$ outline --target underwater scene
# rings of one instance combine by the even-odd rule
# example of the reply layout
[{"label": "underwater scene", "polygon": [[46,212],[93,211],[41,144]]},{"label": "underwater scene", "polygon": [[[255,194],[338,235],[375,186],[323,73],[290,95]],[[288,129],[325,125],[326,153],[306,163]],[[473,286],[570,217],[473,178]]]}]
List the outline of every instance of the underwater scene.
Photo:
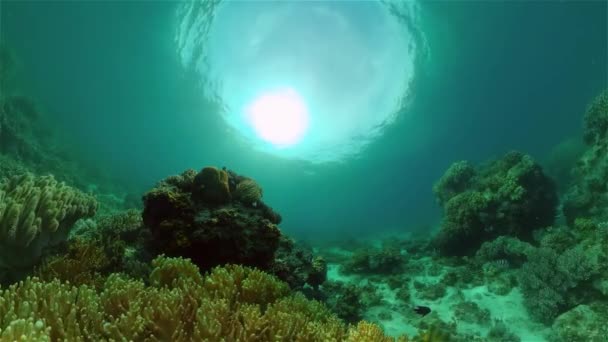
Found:
[{"label": "underwater scene", "polygon": [[151,1],[25,1],[0,1],[0,341],[190,341],[263,342],[267,341],[588,342],[608,342],[608,1],[425,1],[417,0],[317,1],[247,1],[217,0]]}]

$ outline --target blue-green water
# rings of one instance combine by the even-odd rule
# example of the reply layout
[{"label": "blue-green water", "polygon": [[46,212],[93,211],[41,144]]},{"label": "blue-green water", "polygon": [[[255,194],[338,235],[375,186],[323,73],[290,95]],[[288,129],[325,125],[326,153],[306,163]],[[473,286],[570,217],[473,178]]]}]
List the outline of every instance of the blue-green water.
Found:
[{"label": "blue-green water", "polygon": [[[453,162],[467,160],[475,166],[516,149],[533,157],[550,177],[567,177],[582,149],[585,109],[608,85],[608,4],[604,1],[397,1],[393,12],[386,11],[391,2],[361,1],[310,2],[248,1],[200,2],[170,1],[0,1],[0,43],[14,54],[16,78],[8,83],[2,68],[0,100],[7,94],[23,94],[34,100],[53,139],[43,129],[33,132],[33,140],[59,142],[63,162],[31,161],[37,173],[56,173],[65,167],[67,183],[97,196],[105,215],[116,198],[140,206],[140,197],[166,177],[206,166],[226,167],[256,180],[263,189],[263,201],[282,215],[281,232],[319,247],[324,241],[332,246],[319,252],[329,261],[329,279],[356,283],[360,277],[339,273],[358,255],[350,238],[378,238],[387,232],[405,240],[406,232],[433,234],[449,223],[432,189]],[[254,99],[292,89],[307,107],[304,125],[290,126],[296,119],[282,120],[282,107],[277,115],[249,121]],[[529,305],[530,289],[522,285],[501,300],[492,297],[489,282],[481,284],[471,280],[458,294],[468,300],[491,297],[477,302],[483,308]],[[426,246],[407,265],[417,272],[406,280],[427,282],[462,265],[460,261],[436,259],[437,247]],[[547,204],[555,198],[555,226],[584,227],[561,210],[570,186],[557,179],[560,198],[545,197]],[[412,301],[427,301],[446,323],[454,309],[448,300],[423,298],[421,285],[412,284]],[[492,261],[518,272],[535,266],[533,259],[500,259]],[[597,182],[580,183],[604,196],[575,200],[604,202],[606,174],[599,174]],[[513,324],[522,341],[545,340],[530,334],[536,329]],[[598,232],[608,216],[592,210],[576,218],[597,220]],[[596,284],[606,282],[607,266],[589,271]],[[383,319],[383,328],[393,335],[413,330],[392,324]],[[507,321],[520,313],[502,315],[492,311],[492,318]],[[490,180],[474,190],[489,197]],[[606,304],[606,287],[593,286],[604,296],[593,303]],[[301,133],[293,144],[287,134],[291,129]],[[495,226],[489,223],[484,232],[493,238]],[[559,302],[560,314],[575,306]],[[565,285],[563,292],[574,292],[578,285]],[[526,214],[523,225],[540,218]],[[487,276],[488,265],[475,269]],[[11,149],[0,145],[0,156]],[[525,236],[541,245],[542,238]],[[598,156],[607,153],[600,143]],[[272,139],[290,142],[276,145]],[[454,299],[452,289],[444,297]],[[0,138],[4,134],[0,115]]]},{"label": "blue-green water", "polygon": [[[417,63],[410,102],[395,121],[364,149],[335,163],[315,163],[281,158],[257,151],[231,131],[218,112],[204,97],[197,76],[182,68],[174,39],[179,21],[176,12],[180,2],[28,2],[2,2],[2,39],[19,57],[29,92],[47,108],[63,137],[102,172],[116,176],[124,187],[142,192],[167,175],[206,165],[227,166],[256,179],[263,185],[265,199],[284,215],[283,229],[300,236],[313,238],[322,233],[350,233],[402,228],[437,222],[437,213],[430,187],[452,161],[463,159],[481,161],[515,148],[527,152],[541,160],[555,144],[580,132],[583,108],[607,83],[606,2],[422,2],[416,27],[424,37],[428,50],[424,62]],[[361,14],[353,19],[363,26],[374,21]],[[398,71],[398,64],[385,67]]]}]

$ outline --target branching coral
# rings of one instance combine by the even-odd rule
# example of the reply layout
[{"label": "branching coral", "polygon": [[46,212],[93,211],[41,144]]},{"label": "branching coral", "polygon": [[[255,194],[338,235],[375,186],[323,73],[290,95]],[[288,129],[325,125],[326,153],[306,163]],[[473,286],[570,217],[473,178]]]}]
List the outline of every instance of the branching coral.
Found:
[{"label": "branching coral", "polygon": [[21,176],[16,176],[0,184],[0,259],[0,267],[5,268],[27,268],[36,263],[42,254],[44,248],[58,243],[65,240],[70,230],[76,221],[82,218],[91,217],[95,214],[97,204],[94,198],[64,184],[58,182],[51,176],[36,177],[29,173]]},{"label": "branching coral", "polygon": [[384,335],[378,327],[369,323],[363,323],[349,329],[320,303],[307,300],[301,295],[290,295],[286,285],[275,278],[256,270],[239,266],[215,268],[206,278],[197,273],[196,267],[186,260],[161,257],[154,261],[155,268],[150,277],[151,286],[146,286],[142,281],[129,279],[117,274],[109,276],[102,290],[98,291],[84,285],[78,287],[57,281],[43,282],[36,278],[31,278],[0,291],[0,334],[3,338],[38,341],[89,341],[112,340],[152,341],[217,341],[221,340],[250,341],[394,341]]},{"label": "branching coral", "polygon": [[571,300],[577,296],[576,287],[598,274],[599,266],[593,255],[585,252],[579,245],[560,253],[549,248],[543,247],[537,249],[530,253],[528,262],[523,265],[519,277],[519,284],[526,300],[525,304],[532,316],[541,322],[550,323],[559,314],[570,308],[578,299]]},{"label": "branching coral", "polygon": [[454,196],[467,190],[471,185],[471,183],[476,173],[474,168],[468,161],[460,161],[452,164],[441,178],[433,185],[433,191],[440,204],[443,205]]}]

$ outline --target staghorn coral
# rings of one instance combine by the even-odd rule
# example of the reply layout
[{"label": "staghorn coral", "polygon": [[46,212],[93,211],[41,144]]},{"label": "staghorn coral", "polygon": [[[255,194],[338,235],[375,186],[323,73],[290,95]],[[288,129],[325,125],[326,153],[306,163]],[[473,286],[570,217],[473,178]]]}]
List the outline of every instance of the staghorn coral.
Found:
[{"label": "staghorn coral", "polygon": [[[395,341],[384,335],[378,327],[370,323],[361,323],[357,326],[349,328],[318,302],[306,300],[301,294],[290,295],[285,284],[262,272],[241,266],[219,267],[203,278],[196,271],[196,267],[187,260],[159,257],[154,262],[155,267],[150,276],[151,286],[146,286],[143,281],[130,279],[115,273],[108,278],[102,289],[97,291],[85,285],[77,286],[57,281],[43,282],[36,278],[30,278],[0,291],[0,337],[11,340],[17,335],[19,340],[38,341],[105,341],[109,340],[144,341],[221,341]],[[400,341],[408,340],[404,336]]]},{"label": "staghorn coral", "polygon": [[53,176],[47,176],[37,177],[28,173],[21,176],[16,176],[0,184],[0,248],[0,268],[7,269],[27,268],[35,264],[41,256],[44,248],[60,243],[66,239],[70,230],[76,221],[82,218],[91,217],[95,214],[97,204],[94,198],[55,180]]},{"label": "staghorn coral", "polygon": [[[482,243],[502,235],[517,237],[524,240],[532,240],[532,233],[535,229],[547,227],[553,223],[556,214],[557,196],[554,182],[544,174],[542,169],[530,156],[517,152],[509,152],[502,158],[480,167],[474,173],[460,162],[451,167],[435,188],[436,195],[444,209],[444,217],[441,228],[434,240],[435,245],[443,255],[472,255]],[[454,170],[465,169],[464,174],[467,182],[458,181],[459,186],[438,186],[448,182],[443,178],[451,179]]]}]

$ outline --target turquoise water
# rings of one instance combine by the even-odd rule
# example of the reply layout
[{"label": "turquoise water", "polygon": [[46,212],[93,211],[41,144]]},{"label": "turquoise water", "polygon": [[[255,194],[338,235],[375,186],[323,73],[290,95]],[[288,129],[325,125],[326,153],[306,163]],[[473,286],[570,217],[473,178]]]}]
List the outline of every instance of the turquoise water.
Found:
[{"label": "turquoise water", "polygon": [[[604,1],[406,1],[322,1],[318,2],[242,1],[0,1],[0,45],[13,56],[10,68],[0,64],[1,96],[26,95],[41,113],[34,130],[24,129],[23,141],[36,141],[34,152],[10,145],[4,139],[0,120],[1,173],[16,159],[36,174],[51,173],[69,185],[96,196],[103,215],[134,207],[142,210],[141,197],[161,180],[190,168],[200,170],[206,166],[224,167],[256,180],[263,190],[263,201],[282,216],[281,232],[317,247],[335,244],[317,251],[329,261],[329,279],[359,284],[368,278],[337,271],[356,256],[354,238],[367,238],[370,249],[385,234],[402,239],[409,233],[429,235],[445,225],[443,208],[437,202],[433,187],[452,163],[465,159],[475,166],[517,150],[532,156],[557,183],[560,197],[570,188],[564,183],[584,147],[582,141],[585,109],[608,85],[608,4]],[[491,311],[493,319],[516,320],[527,300],[526,288],[492,302],[488,282],[459,294],[473,301],[485,295],[478,305]],[[412,280],[435,281],[428,268],[438,249],[424,247],[413,262]],[[455,288],[450,288],[443,299],[429,300],[417,293],[412,298],[439,309],[440,318],[448,322]],[[416,324],[398,325],[402,309],[393,311],[393,320],[382,319],[384,329],[393,335],[412,332]],[[533,334],[536,328],[511,322],[522,341],[543,340]],[[567,223],[561,212],[562,197],[555,204],[556,227]],[[434,259],[444,275],[459,266]],[[517,302],[516,308],[500,314],[492,306]],[[395,294],[382,284],[382,293],[394,299]],[[265,208],[255,200],[247,210]],[[598,222],[607,219],[594,211]],[[411,249],[406,241],[398,248]]]},{"label": "turquoise water", "polygon": [[[175,40],[179,2],[50,2],[3,2],[2,35],[4,42],[16,50],[32,93],[53,113],[53,122],[66,133],[61,136],[81,150],[81,154],[135,189],[144,190],[159,179],[189,167],[225,165],[258,179],[265,189],[265,198],[285,215],[285,229],[306,235],[329,231],[350,232],[381,228],[404,229],[410,224],[422,224],[434,219],[436,213],[430,187],[451,161],[463,159],[483,160],[511,149],[522,149],[541,159],[558,141],[579,133],[583,107],[606,83],[605,2],[477,3],[421,3],[417,25],[428,47],[427,59],[417,67],[411,102],[366,148],[336,164],[312,164],[305,161],[289,160],[256,151],[233,132],[198,88],[198,76],[185,71],[180,62]],[[392,71],[399,66],[387,65]]]}]

